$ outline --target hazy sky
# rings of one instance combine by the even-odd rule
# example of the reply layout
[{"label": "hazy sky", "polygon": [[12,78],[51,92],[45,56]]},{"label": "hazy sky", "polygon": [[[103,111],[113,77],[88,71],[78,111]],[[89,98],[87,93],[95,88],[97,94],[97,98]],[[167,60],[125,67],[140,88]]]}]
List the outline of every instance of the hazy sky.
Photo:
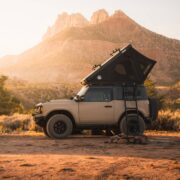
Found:
[{"label": "hazy sky", "polygon": [[0,56],[3,56],[7,54],[16,54],[21,52],[31,47],[40,42],[42,36],[46,31],[48,26],[53,24],[58,14],[59,14],[65,11],[70,13],[77,12],[82,13],[85,17],[89,19],[92,13],[97,10],[103,8],[107,10],[111,15],[115,10],[120,9],[137,22],[147,28],[151,30],[167,36],[173,38],[180,39],[180,0],[0,0]]}]

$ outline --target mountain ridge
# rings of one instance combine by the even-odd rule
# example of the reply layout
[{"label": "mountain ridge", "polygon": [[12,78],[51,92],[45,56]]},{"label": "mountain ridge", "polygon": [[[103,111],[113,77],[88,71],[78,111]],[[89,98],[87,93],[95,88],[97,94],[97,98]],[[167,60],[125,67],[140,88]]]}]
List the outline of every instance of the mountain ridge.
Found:
[{"label": "mountain ridge", "polygon": [[[49,37],[42,40],[39,44],[32,48],[17,56],[16,57],[17,63],[6,67],[0,68],[1,72],[10,76],[15,76],[29,81],[38,82],[46,82],[44,81],[53,82],[65,81],[72,82],[79,82],[86,74],[90,72],[92,65],[102,63],[107,58],[114,48],[120,48],[129,43],[130,43],[147,56],[158,61],[150,77],[159,84],[169,84],[176,83],[179,79],[180,41],[168,38],[153,32],[145,28],[138,24],[121,11],[117,11],[112,15],[105,18],[104,17],[102,21],[97,18],[97,23],[90,23],[89,20],[87,25],[77,26],[73,26],[66,28],[60,28],[60,31]],[[0,65],[3,60],[4,59],[0,59]],[[102,10],[98,11],[102,13]]]}]

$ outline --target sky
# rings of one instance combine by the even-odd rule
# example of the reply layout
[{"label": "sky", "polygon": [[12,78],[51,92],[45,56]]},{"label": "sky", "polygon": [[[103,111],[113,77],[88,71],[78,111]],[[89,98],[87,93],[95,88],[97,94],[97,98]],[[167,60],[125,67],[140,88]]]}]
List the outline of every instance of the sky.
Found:
[{"label": "sky", "polygon": [[79,12],[84,15],[89,20],[93,12],[99,9],[105,9],[111,14],[116,10],[120,9],[126,13],[130,17],[143,26],[153,31],[171,38],[180,39],[180,0],[149,0],[151,1],[143,0],[0,0],[0,57],[7,55],[14,54],[19,54],[27,49],[32,47],[41,41],[43,34],[46,32],[47,28],[55,22],[57,15],[63,12],[74,13]]}]

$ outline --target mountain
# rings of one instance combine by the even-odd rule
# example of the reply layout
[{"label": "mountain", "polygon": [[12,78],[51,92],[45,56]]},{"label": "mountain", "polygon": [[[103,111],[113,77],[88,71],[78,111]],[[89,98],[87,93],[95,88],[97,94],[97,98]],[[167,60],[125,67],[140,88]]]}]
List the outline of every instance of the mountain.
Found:
[{"label": "mountain", "polygon": [[2,58],[0,58],[0,65],[1,69],[2,67],[6,67],[17,63],[18,59],[17,57],[16,59],[16,55],[7,55]]},{"label": "mountain", "polygon": [[109,15],[108,15],[107,11],[104,10],[104,9],[100,9],[102,10],[99,10],[93,13],[93,14],[90,21],[91,24],[97,24],[102,22],[108,19]]},{"label": "mountain", "polygon": [[77,13],[69,15],[69,14],[65,12],[58,16],[58,17],[55,23],[52,27],[49,27],[46,33],[43,38],[45,39],[53,37],[54,35],[60,32],[65,29],[67,29],[71,27],[83,27],[89,24],[88,20],[85,18],[79,13]]},{"label": "mountain", "polygon": [[[39,44],[32,48],[15,57],[4,58],[0,59],[0,72],[15,77],[33,82],[78,82],[91,71],[91,67],[95,64],[101,63],[109,57],[114,48],[121,48],[129,43],[130,43],[145,55],[153,59],[157,60],[157,64],[151,74],[151,78],[157,82],[157,84],[172,84],[179,81],[180,57],[180,41],[178,40],[168,38],[150,31],[138,24],[121,11],[116,11],[113,15],[109,16],[105,10],[99,10],[94,13],[90,21],[86,20],[80,13],[69,15],[66,13],[59,15],[54,25],[48,29],[47,33],[43,36],[43,40]],[[14,63],[6,64],[6,66],[2,66],[2,61],[11,62],[16,62]]]}]

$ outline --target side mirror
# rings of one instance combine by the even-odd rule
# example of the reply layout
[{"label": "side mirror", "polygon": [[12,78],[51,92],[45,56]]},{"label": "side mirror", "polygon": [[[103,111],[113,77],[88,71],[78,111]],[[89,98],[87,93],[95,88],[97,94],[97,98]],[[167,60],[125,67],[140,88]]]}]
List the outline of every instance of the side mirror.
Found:
[{"label": "side mirror", "polygon": [[84,96],[80,96],[80,101],[83,101],[84,100]]},{"label": "side mirror", "polygon": [[84,96],[82,96],[76,95],[74,98],[75,101],[79,102],[84,100]]}]

